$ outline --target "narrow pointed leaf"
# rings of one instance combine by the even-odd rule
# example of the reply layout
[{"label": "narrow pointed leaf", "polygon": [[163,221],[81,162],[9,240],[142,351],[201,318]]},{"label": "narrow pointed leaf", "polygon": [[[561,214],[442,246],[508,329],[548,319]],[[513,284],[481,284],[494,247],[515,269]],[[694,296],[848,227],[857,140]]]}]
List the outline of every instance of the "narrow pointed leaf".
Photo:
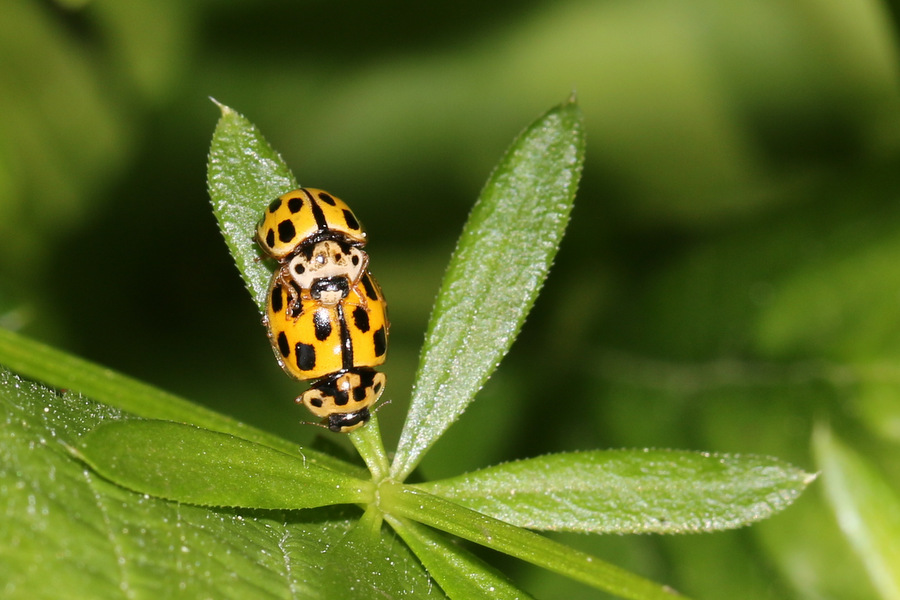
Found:
[{"label": "narrow pointed leaf", "polygon": [[392,475],[402,481],[415,467],[425,450],[459,417],[509,349],[535,299],[558,248],[571,211],[584,157],[584,140],[580,110],[572,101],[551,110],[528,127],[513,143],[489,179],[466,224],[448,268],[431,317],[408,415],[392,468]]},{"label": "narrow pointed leaf", "polygon": [[372,499],[371,483],[319,467],[298,457],[229,435],[167,421],[132,419],[101,424],[80,439],[75,452],[99,474],[123,487],[159,498],[197,505],[273,509],[294,509],[363,502]]},{"label": "narrow pointed leaf", "polygon": [[635,600],[671,600],[679,595],[668,587],[660,585],[592,556],[565,546],[533,532],[503,522],[470,510],[452,502],[402,484],[383,485],[379,488],[383,504],[391,507],[390,514],[419,522],[510,555],[620,597]]},{"label": "narrow pointed leaf", "polygon": [[488,600],[528,600],[530,596],[510,583],[503,575],[457,544],[453,543],[440,533],[411,521],[396,518],[388,515],[386,519],[405,542],[422,562],[430,574],[450,598],[473,600],[481,598]]},{"label": "narrow pointed leaf", "polygon": [[258,129],[244,117],[229,107],[217,103],[223,113],[214,132],[208,161],[207,182],[214,213],[230,251],[241,274],[261,313],[272,272],[262,261],[253,237],[256,225],[265,207],[277,196],[299,187],[290,170],[279,155],[266,141]]},{"label": "narrow pointed leaf", "polygon": [[613,450],[558,454],[507,463],[446,480],[419,484],[419,488],[500,520],[530,529],[606,533],[685,533],[735,528],[766,518],[790,505],[815,477],[778,459],[756,456],[734,456],[682,451],[649,450]]},{"label": "narrow pointed leaf", "polygon": [[814,440],[814,449],[817,461],[822,470],[822,479],[825,486],[826,496],[837,518],[839,525],[865,566],[874,587],[884,600],[900,600],[900,497],[870,463],[835,437],[825,425],[816,429]]}]

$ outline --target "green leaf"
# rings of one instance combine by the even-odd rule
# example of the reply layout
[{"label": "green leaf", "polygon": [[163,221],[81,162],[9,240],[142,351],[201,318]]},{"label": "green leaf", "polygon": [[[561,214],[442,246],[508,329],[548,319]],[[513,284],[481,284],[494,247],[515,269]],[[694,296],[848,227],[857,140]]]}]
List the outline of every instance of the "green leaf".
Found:
[{"label": "green leaf", "polygon": [[[335,550],[356,527],[360,510],[347,506],[284,512],[204,507],[167,501],[132,492],[88,470],[66,447],[76,447],[81,437],[98,426],[125,418],[121,412],[70,392],[58,393],[0,370],[0,579],[5,600],[31,600],[37,598],[65,598],[87,594],[94,600],[118,600],[122,598],[214,598],[224,600],[299,598],[330,600],[334,589],[351,589],[364,568],[372,571],[364,576],[373,580],[393,566],[400,572],[381,577],[380,581],[403,583],[395,589],[381,582],[377,595],[361,596],[365,598],[399,595],[412,598],[442,597],[405,545],[389,538],[361,561],[359,554]],[[132,452],[141,456],[141,448],[133,443]]]},{"label": "green leaf", "polygon": [[507,463],[446,480],[417,484],[418,488],[511,524],[532,529],[604,533],[686,533],[734,528],[767,518],[791,504],[815,477],[777,459],[757,456],[734,456],[682,451],[648,450],[613,450],[558,454]]},{"label": "green leaf", "polygon": [[584,147],[581,112],[572,101],[550,110],[528,127],[513,143],[489,179],[466,224],[448,268],[431,317],[414,388],[409,415],[402,432],[392,469],[393,477],[401,481],[415,468],[424,453],[461,414],[510,348],[539,291],[558,248],[570,214],[583,163]]},{"label": "green leaf", "polygon": [[837,518],[838,524],[862,561],[875,588],[885,600],[900,600],[900,499],[895,491],[867,460],[844,444],[825,426],[819,426],[814,432],[813,447],[817,461],[822,470],[822,479],[825,486],[826,496]]},{"label": "green leaf", "polygon": [[133,413],[152,418],[198,422],[212,418],[217,419],[219,427],[237,432],[245,428],[242,424],[183,399],[111,370],[4,329],[0,328],[0,364],[22,375],[62,389],[74,390],[92,398]]},{"label": "green leaf", "polygon": [[367,511],[340,541],[327,549],[321,575],[328,582],[329,598],[369,600],[373,598],[385,598],[404,597],[410,590],[419,590],[421,598],[446,598],[439,587],[434,585],[430,576],[423,567],[422,562],[403,544],[399,542],[383,528],[381,516],[377,509]]},{"label": "green leaf", "polygon": [[668,600],[680,596],[671,589],[652,582],[592,556],[570,548],[537,534],[470,510],[452,502],[403,484],[385,483],[379,487],[382,505],[391,507],[389,511],[394,517],[411,519],[504,553],[618,596],[635,600]]},{"label": "green leaf", "polygon": [[503,575],[457,544],[453,543],[440,533],[411,521],[400,519],[387,515],[386,519],[422,562],[432,577],[451,598],[466,599],[506,600],[527,599],[531,597],[511,584]]},{"label": "green leaf", "polygon": [[265,207],[276,197],[299,187],[290,170],[279,155],[271,148],[257,128],[244,117],[227,106],[217,103],[222,113],[213,135],[208,162],[207,182],[213,210],[232,256],[258,308],[262,313],[272,271],[260,260],[261,254],[253,238],[257,223]]},{"label": "green leaf", "polygon": [[287,454],[274,449],[229,435],[167,421],[149,420],[125,420],[101,424],[81,438],[75,452],[98,473],[125,488],[160,498],[201,505],[272,509],[295,509],[371,501],[373,490],[370,482],[357,479],[315,465],[299,456]]},{"label": "green leaf", "polygon": [[[111,370],[39,343],[4,329],[0,328],[0,363],[22,375],[61,389],[73,390],[102,403],[143,418],[182,422],[224,433],[265,445],[287,453],[297,455],[298,445],[250,426]],[[352,475],[362,476],[363,470],[321,452],[304,448],[305,460],[327,468]]]}]

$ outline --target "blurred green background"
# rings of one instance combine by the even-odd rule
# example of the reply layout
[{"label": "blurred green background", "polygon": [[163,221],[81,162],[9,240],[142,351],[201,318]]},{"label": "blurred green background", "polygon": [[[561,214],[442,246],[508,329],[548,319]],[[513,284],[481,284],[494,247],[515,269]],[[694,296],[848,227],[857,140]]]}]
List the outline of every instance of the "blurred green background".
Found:
[{"label": "blurred green background", "polygon": [[[296,424],[307,417],[291,401],[304,387],[285,378],[274,362],[258,317],[216,228],[205,190],[205,156],[218,113],[209,96],[233,107],[258,125],[305,185],[326,188],[348,201],[369,229],[371,265],[389,300],[392,322],[386,408],[379,413],[390,446],[399,434],[428,313],[457,234],[488,172],[520,128],[576,90],[590,137],[583,183],[560,255],[523,333],[477,402],[423,463],[423,475],[440,477],[506,460],[559,450],[650,446],[775,455],[815,472],[809,446],[813,424],[826,421],[892,482],[900,475],[900,106],[896,36],[898,4],[862,0],[684,0],[368,3],[136,0],[117,2],[4,0],[0,19],[0,324],[305,443],[320,432]],[[570,537],[572,543],[701,598],[873,598],[862,563],[843,539],[817,484],[785,513],[747,530],[689,537]],[[582,586],[510,562],[499,564],[539,597],[597,598]]]}]

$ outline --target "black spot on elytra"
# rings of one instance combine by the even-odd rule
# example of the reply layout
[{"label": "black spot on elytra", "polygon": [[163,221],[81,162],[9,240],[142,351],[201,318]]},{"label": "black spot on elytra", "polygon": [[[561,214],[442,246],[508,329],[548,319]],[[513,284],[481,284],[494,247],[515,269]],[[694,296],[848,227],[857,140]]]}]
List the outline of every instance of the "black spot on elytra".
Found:
[{"label": "black spot on elytra", "polygon": [[313,320],[316,339],[320,341],[326,340],[332,334],[332,327],[330,317],[328,310],[324,309],[316,311]]},{"label": "black spot on elytra", "polygon": [[274,213],[281,205],[282,201],[283,200],[279,197],[273,200],[268,206],[268,210],[270,213]]},{"label": "black spot on elytra", "polygon": [[331,206],[336,206],[336,201],[332,196],[325,192],[319,192],[318,197],[321,201]]},{"label": "black spot on elytra", "polygon": [[359,306],[356,306],[351,314],[356,328],[364,333],[368,332],[370,328],[369,316],[366,310]]},{"label": "black spot on elytra", "polygon": [[279,313],[283,310],[284,306],[284,299],[282,286],[280,284],[276,284],[273,288],[271,294],[270,302],[273,313]]},{"label": "black spot on elytra", "polygon": [[367,297],[372,300],[378,300],[378,295],[376,291],[375,287],[368,272],[366,272],[362,279],[362,283]]},{"label": "black spot on elytra", "polygon": [[280,242],[287,243],[293,240],[296,235],[296,230],[293,222],[289,219],[285,219],[278,224],[278,237]]},{"label": "black spot on elytra", "polygon": [[278,332],[277,341],[279,351],[283,358],[287,358],[290,353],[290,346],[286,335],[284,331]]},{"label": "black spot on elytra", "polygon": [[314,346],[300,342],[295,345],[296,359],[296,366],[302,371],[310,371],[316,366],[316,354]]},{"label": "black spot on elytra", "polygon": [[269,228],[266,235],[265,240],[266,245],[270,248],[274,246],[275,242],[275,233],[273,228]]},{"label": "black spot on elytra", "polygon": [[373,340],[374,348],[376,356],[383,356],[386,351],[387,340],[386,339],[386,332],[384,327],[380,327],[373,335]]},{"label": "black spot on elytra", "polygon": [[303,205],[303,199],[298,196],[289,199],[287,204],[289,211],[293,214],[298,213],[301,209]]},{"label": "black spot on elytra", "polygon": [[347,225],[350,230],[359,230],[360,226],[354,214],[348,209],[343,209],[343,213],[344,219]]}]

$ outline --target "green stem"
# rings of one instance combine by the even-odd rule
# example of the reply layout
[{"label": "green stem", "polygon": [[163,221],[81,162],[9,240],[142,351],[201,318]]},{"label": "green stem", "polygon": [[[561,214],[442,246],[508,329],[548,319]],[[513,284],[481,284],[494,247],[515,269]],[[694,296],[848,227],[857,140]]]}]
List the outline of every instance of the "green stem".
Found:
[{"label": "green stem", "polygon": [[380,481],[388,474],[389,464],[387,454],[384,448],[378,422],[377,415],[373,413],[369,422],[364,426],[352,432],[348,436],[369,469],[373,480]]}]

